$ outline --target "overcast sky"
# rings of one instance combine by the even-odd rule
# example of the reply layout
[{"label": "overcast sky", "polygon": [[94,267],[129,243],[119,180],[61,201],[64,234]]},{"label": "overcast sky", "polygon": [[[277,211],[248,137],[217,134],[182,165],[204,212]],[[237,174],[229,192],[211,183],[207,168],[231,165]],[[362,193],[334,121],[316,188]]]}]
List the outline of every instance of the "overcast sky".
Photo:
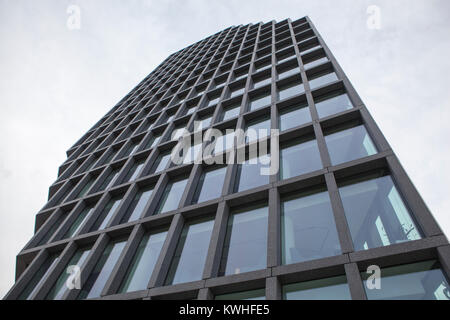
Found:
[{"label": "overcast sky", "polygon": [[[55,181],[58,167],[66,158],[65,152],[112,107],[171,53],[232,25],[283,20],[290,17],[293,21],[308,14],[324,38],[382,130],[419,191],[446,233],[450,235],[449,148],[450,93],[449,86],[450,62],[450,0],[385,1],[345,0],[268,1],[230,0],[226,1],[200,0],[165,1],[161,0],[0,0],[0,292],[1,298],[14,283],[16,255],[33,235],[35,215],[46,202],[49,186]],[[81,10],[81,30],[67,29],[67,7],[77,5]],[[381,14],[381,28],[377,30],[367,28],[367,7],[377,4]]]}]

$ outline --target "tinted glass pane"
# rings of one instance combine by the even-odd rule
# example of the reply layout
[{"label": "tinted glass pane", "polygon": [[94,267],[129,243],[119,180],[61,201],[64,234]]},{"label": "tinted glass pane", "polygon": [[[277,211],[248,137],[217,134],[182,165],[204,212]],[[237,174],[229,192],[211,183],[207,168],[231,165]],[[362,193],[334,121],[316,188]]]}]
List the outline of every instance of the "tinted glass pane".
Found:
[{"label": "tinted glass pane", "polygon": [[281,168],[280,175],[282,179],[287,179],[292,177],[297,176],[317,170],[322,169],[322,164],[318,147],[316,139],[310,141],[288,145],[282,148],[281,153]]},{"label": "tinted glass pane", "polygon": [[230,97],[233,98],[231,97],[235,97],[243,94],[245,90],[245,88],[239,88],[241,89],[237,89],[233,91],[231,91]]},{"label": "tinted glass pane", "polygon": [[239,115],[240,110],[240,106],[236,106],[234,107],[230,107],[225,109],[223,113],[222,121],[225,121],[235,117]]},{"label": "tinted glass pane", "polygon": [[233,148],[234,143],[235,131],[228,133],[217,138],[214,149],[214,154],[218,154],[224,151],[228,151],[228,150]]},{"label": "tinted glass pane", "polygon": [[369,300],[450,300],[450,295],[449,291],[450,287],[448,281],[444,275],[436,261],[427,261],[423,262],[386,268],[381,269],[381,288],[369,290],[367,284],[368,273],[362,273],[361,275],[365,285],[364,287]]},{"label": "tinted glass pane", "polygon": [[337,165],[346,162],[373,155],[377,153],[377,150],[366,130],[364,126],[362,125],[334,133],[326,136],[325,138],[332,164]]},{"label": "tinted glass pane", "polygon": [[84,224],[84,223],[90,215],[94,208],[93,205],[92,207],[88,207],[83,210],[77,217],[70,228],[69,229],[66,233],[63,238],[66,239],[66,238],[70,238],[77,234],[78,232]]},{"label": "tinted glass pane", "polygon": [[132,181],[136,179],[140,174],[142,169],[143,168],[145,163],[144,161],[140,161],[140,162],[135,163],[130,169],[125,177],[123,181],[126,182]]},{"label": "tinted glass pane", "polygon": [[331,95],[324,97],[315,102],[316,107],[320,118],[326,117],[334,114],[348,110],[354,108],[347,94],[336,93]]},{"label": "tinted glass pane", "polygon": [[283,286],[283,298],[287,300],[350,300],[351,298],[345,275],[340,277],[336,277],[316,280],[287,285]]},{"label": "tinted glass pane", "polygon": [[183,159],[183,164],[188,164],[193,162],[199,158],[201,154],[202,150],[202,144],[200,143],[201,144],[192,145],[187,149],[186,154]]},{"label": "tinted glass pane", "polygon": [[120,170],[118,169],[114,169],[114,170],[110,172],[110,173],[105,179],[100,187],[98,191],[101,191],[113,186],[114,183],[118,175]]},{"label": "tinted glass pane", "polygon": [[312,121],[312,120],[309,108],[307,105],[298,105],[300,106],[295,106],[281,110],[280,113],[279,126],[282,132],[283,131],[299,126]]},{"label": "tinted glass pane", "polygon": [[184,227],[177,246],[166,281],[166,284],[174,284],[192,281],[201,280],[210,240],[212,229],[214,224],[214,220],[208,220],[208,221],[189,223]]},{"label": "tinted glass pane", "polygon": [[152,139],[150,147],[151,148],[155,147],[159,142],[162,136],[161,135],[157,135],[159,136],[156,136]]},{"label": "tinted glass pane", "polygon": [[328,59],[326,57],[322,57],[312,61],[305,64],[304,65],[305,69],[309,69],[324,63],[328,62]]},{"label": "tinted glass pane", "polygon": [[249,122],[246,127],[246,143],[252,142],[257,140],[260,139],[260,140],[270,135],[271,123],[271,122],[270,118],[262,118],[264,119],[259,119],[252,121]]},{"label": "tinted glass pane", "polygon": [[223,184],[225,179],[226,167],[207,171],[203,173],[197,186],[193,201],[193,203],[198,203],[206,201],[217,198],[221,196]]},{"label": "tinted glass pane", "polygon": [[174,182],[171,182],[167,185],[160,201],[159,208],[157,214],[166,212],[177,209],[185,188],[188,179],[186,179]]},{"label": "tinted glass pane", "polygon": [[84,299],[95,298],[100,297],[102,291],[115,265],[119,258],[122,251],[126,244],[126,240],[119,241],[113,242],[107,246],[99,260],[83,286],[77,299]]},{"label": "tinted glass pane", "polygon": [[38,245],[42,245],[47,243],[54,234],[59,227],[60,227],[62,223],[65,219],[66,218],[66,214],[60,214],[60,215],[41,239]]},{"label": "tinted glass pane", "polygon": [[334,72],[332,73],[322,74],[314,76],[315,77],[311,79],[310,78],[309,83],[311,90],[315,90],[314,89],[327,84],[339,80]]},{"label": "tinted glass pane", "polygon": [[165,170],[168,165],[168,163],[170,159],[171,153],[166,153],[158,156],[157,161],[153,164],[151,172],[155,173]]},{"label": "tinted glass pane", "polygon": [[75,198],[75,199],[84,197],[85,194],[86,196],[87,191],[88,191],[95,181],[94,177],[93,179],[92,177],[84,186],[82,189]]},{"label": "tinted glass pane", "polygon": [[265,289],[257,289],[259,290],[254,290],[241,292],[226,294],[221,295],[217,295],[215,296],[215,300],[265,300]]},{"label": "tinted glass pane", "polygon": [[[266,168],[269,166],[265,163],[268,163],[270,159],[270,155],[260,157],[248,160],[243,163],[238,165],[238,172],[236,188],[238,192],[258,187],[269,183],[270,176],[261,174],[261,168]],[[264,164],[261,162],[264,161]]]},{"label": "tinted glass pane", "polygon": [[59,254],[53,254],[45,260],[31,279],[28,283],[25,288],[19,296],[17,300],[27,300],[31,299],[36,292],[38,288],[43,282],[49,273],[51,269],[55,266],[59,259]]},{"label": "tinted glass pane", "polygon": [[278,87],[278,96],[279,100],[281,100],[289,98],[293,96],[301,94],[305,92],[303,83],[299,82],[301,81],[297,81],[295,82],[290,83]]},{"label": "tinted glass pane", "polygon": [[420,239],[420,234],[390,176],[385,176],[379,178],[350,185],[342,187],[339,190],[354,244],[355,250],[362,250],[373,248]]},{"label": "tinted glass pane", "polygon": [[267,93],[265,93],[265,94],[254,97],[250,99],[250,104],[249,108],[251,112],[252,111],[271,104],[271,95]]},{"label": "tinted glass pane", "polygon": [[267,264],[267,231],[268,207],[259,207],[257,208],[250,208],[246,211],[240,211],[234,213],[229,217],[226,237],[224,245],[220,273],[222,275],[226,275],[237,274],[266,268]]},{"label": "tinted glass pane", "polygon": [[122,198],[113,198],[115,199],[111,199],[103,209],[96,221],[94,225],[91,229],[91,231],[101,230],[105,228],[109,223],[114,215],[119,206],[121,202]]},{"label": "tinted glass pane", "polygon": [[67,271],[69,266],[77,266],[81,268],[91,250],[90,248],[88,249],[81,249],[77,250],[65,268],[60,275],[58,279],[50,291],[47,295],[45,299],[48,300],[61,300],[68,289],[66,285],[66,282],[70,275]]},{"label": "tinted glass pane", "polygon": [[297,65],[295,68],[287,69],[282,70],[278,71],[279,79],[288,77],[289,76],[300,73],[300,70]]},{"label": "tinted glass pane", "polygon": [[122,219],[121,223],[124,223],[133,221],[137,220],[141,217],[148,202],[152,194],[153,190],[153,188],[149,188],[149,189],[140,190],[135,196],[132,202],[128,208],[127,211]]},{"label": "tinted glass pane", "polygon": [[267,78],[265,79],[259,80],[255,80],[256,82],[254,84],[254,88],[259,88],[264,86],[267,85],[271,84],[271,80],[272,80],[271,78]]},{"label": "tinted glass pane", "polygon": [[289,264],[327,257],[341,254],[340,246],[329,197],[327,191],[295,198],[283,200],[281,205],[282,211],[282,249],[283,264]]},{"label": "tinted glass pane", "polygon": [[161,249],[166,238],[167,232],[162,232],[154,234],[148,233],[143,237],[131,263],[120,289],[119,292],[129,292],[141,290],[145,290],[149,282],[155,265],[159,256]]}]

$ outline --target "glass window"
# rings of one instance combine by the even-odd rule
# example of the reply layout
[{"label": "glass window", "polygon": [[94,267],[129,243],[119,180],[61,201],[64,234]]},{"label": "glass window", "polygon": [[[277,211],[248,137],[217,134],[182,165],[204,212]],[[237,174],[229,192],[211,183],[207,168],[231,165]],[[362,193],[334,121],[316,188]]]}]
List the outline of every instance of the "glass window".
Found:
[{"label": "glass window", "polygon": [[84,197],[90,188],[93,184],[95,182],[96,178],[92,177],[90,179],[84,186],[80,191],[75,198],[76,199]]},{"label": "glass window", "polygon": [[336,132],[325,136],[325,140],[327,145],[332,164],[337,165],[346,162],[373,155],[377,153],[377,150],[364,126],[360,125],[352,128]]},{"label": "glass window", "polygon": [[300,69],[296,66],[294,67],[289,69],[279,70],[278,73],[279,79],[288,77],[289,76],[300,73]]},{"label": "glass window", "polygon": [[256,78],[254,84],[254,88],[260,88],[267,85],[271,84],[272,79],[270,76],[269,78],[261,79],[256,80]]},{"label": "glass window", "polygon": [[47,295],[45,299],[48,300],[61,300],[68,289],[67,290],[66,282],[70,274],[66,272],[69,266],[77,266],[81,268],[86,260],[88,256],[91,251],[91,248],[82,248],[78,249],[67,264],[65,268],[61,273],[56,282],[50,291]]},{"label": "glass window", "polygon": [[172,140],[175,141],[176,141],[184,135],[186,131],[186,129],[183,125],[183,127],[175,128],[172,133]]},{"label": "glass window", "polygon": [[222,192],[226,171],[227,167],[223,167],[218,169],[208,170],[202,173],[193,198],[193,203],[199,203],[203,202],[220,197]]},{"label": "glass window", "polygon": [[280,162],[281,166],[280,175],[281,179],[287,179],[314,171],[322,169],[322,164],[316,139],[304,142],[296,141],[282,147],[280,155],[282,160]]},{"label": "glass window", "polygon": [[309,69],[324,63],[328,62],[328,61],[327,57],[322,57],[315,60],[308,62],[305,64],[304,65],[305,69]]},{"label": "glass window", "polygon": [[196,122],[194,126],[195,127],[194,129],[195,131],[202,130],[209,127],[211,124],[212,118],[213,116],[211,115],[209,115],[201,118],[197,121]]},{"label": "glass window", "polygon": [[127,271],[124,279],[119,290],[120,293],[142,290],[146,289],[151,277],[155,265],[160,254],[160,252],[166,238],[167,231],[156,233],[149,233],[145,234],[140,243],[139,246]]},{"label": "glass window", "polygon": [[259,139],[260,140],[264,139],[265,137],[270,136],[271,132],[271,121],[270,117],[262,117],[264,118],[259,118],[249,121],[249,122],[246,126],[246,133],[245,142],[247,143],[255,141]]},{"label": "glass window", "polygon": [[165,189],[163,194],[159,203],[159,207],[156,214],[158,214],[170,211],[177,209],[185,188],[187,182],[187,178],[182,180],[178,180],[171,182],[169,182]]},{"label": "glass window", "polygon": [[421,235],[390,176],[382,177],[345,186],[341,186],[339,190],[343,204],[346,216],[354,244],[355,250],[364,250],[414,240],[420,239]]},{"label": "glass window", "polygon": [[231,91],[230,98],[232,98],[243,94],[245,90],[245,86],[244,88],[234,89],[236,90]]},{"label": "glass window", "polygon": [[257,65],[255,67],[255,72],[259,72],[263,70],[267,69],[271,67],[271,64],[269,63],[263,63],[265,64]]},{"label": "glass window", "polygon": [[94,206],[89,206],[83,209],[83,210],[77,217],[69,229],[62,238],[65,239],[70,238],[76,235],[84,224],[85,222],[92,212],[94,208]]},{"label": "glass window", "polygon": [[121,223],[125,223],[138,220],[142,215],[147,204],[153,192],[153,188],[144,188],[146,189],[139,190],[128,208],[124,216],[121,221]]},{"label": "glass window", "polygon": [[289,264],[340,255],[341,251],[333,214],[328,193],[325,191],[320,193],[297,195],[283,200],[281,204],[282,220],[282,252],[283,264]]},{"label": "glass window", "polygon": [[291,82],[283,85],[279,85],[278,88],[278,96],[279,100],[283,100],[291,97],[297,95],[304,93],[305,91],[303,83],[299,80],[297,81]]},{"label": "glass window", "polygon": [[335,277],[292,284],[283,286],[283,299],[288,300],[351,300],[351,297],[348,285],[345,276],[338,276],[340,277]]},{"label": "glass window", "polygon": [[271,95],[268,93],[264,93],[257,96],[250,98],[250,102],[249,107],[250,111],[253,111],[263,107],[267,106],[271,104]]},{"label": "glass window", "polygon": [[222,121],[225,121],[233,118],[238,116],[240,112],[240,104],[236,105],[235,105],[225,108],[224,108],[222,116]]},{"label": "glass window", "polygon": [[211,98],[210,97],[208,104],[208,106],[212,106],[218,103],[220,99],[220,96],[215,97]]},{"label": "glass window", "polygon": [[367,279],[370,275],[365,272],[361,273],[367,297],[370,300],[450,300],[450,287],[448,281],[441,270],[438,261],[427,261],[417,263],[398,266],[385,268],[381,270],[381,289],[368,290],[367,285]]},{"label": "glass window", "polygon": [[67,217],[66,214],[60,214],[59,216],[49,229],[41,239],[38,244],[38,246],[42,245],[47,243],[64,221],[66,218]]},{"label": "glass window", "polygon": [[265,289],[259,289],[255,290],[240,292],[218,295],[215,296],[215,300],[265,300]]},{"label": "glass window", "polygon": [[285,109],[280,110],[279,123],[280,130],[283,131],[291,129],[304,124],[312,121],[310,111],[308,105],[297,105],[287,108],[283,108]]},{"label": "glass window", "polygon": [[264,206],[262,207],[255,207],[233,212],[229,217],[220,270],[220,275],[225,275],[238,274],[267,268],[267,239],[268,217],[268,208]]},{"label": "glass window", "polygon": [[102,230],[106,228],[109,223],[120,205],[122,200],[122,196],[118,198],[112,198],[103,209],[101,213],[97,219],[94,225],[91,229],[90,231]]},{"label": "glass window", "polygon": [[189,108],[186,110],[186,114],[184,115],[189,115],[193,113],[194,113],[194,112],[196,108],[196,106]]},{"label": "glass window", "polygon": [[215,144],[213,153],[216,155],[221,153],[222,152],[227,151],[233,148],[234,144],[235,131],[230,132],[217,138],[217,140]]},{"label": "glass window", "polygon": [[237,179],[236,188],[236,192],[239,192],[258,187],[264,185],[269,184],[270,176],[261,174],[261,168],[270,166],[265,164],[270,162],[270,155],[265,155],[257,158],[250,159],[238,165]]},{"label": "glass window", "polygon": [[150,141],[151,144],[150,145],[148,148],[152,148],[156,146],[159,142],[161,139],[162,135],[156,135],[158,136],[154,136]]},{"label": "glass window", "polygon": [[313,75],[309,81],[310,89],[313,90],[319,87],[338,80],[337,76],[334,72],[330,73],[327,70],[326,73],[322,73],[315,75]]},{"label": "glass window", "polygon": [[139,142],[134,142],[131,144],[129,146],[126,150],[123,155],[123,157],[128,157],[130,155],[134,154],[138,148],[140,144],[140,140]]},{"label": "glass window", "polygon": [[102,184],[99,188],[98,191],[102,191],[110,187],[112,187],[116,180],[120,171],[120,168],[115,168],[117,169],[113,169],[105,179]]},{"label": "glass window", "polygon": [[112,272],[114,267],[117,262],[126,243],[126,240],[117,240],[110,243],[104,250],[102,255],[86,281],[81,290],[79,294],[77,299],[83,299],[96,298],[100,297],[102,291],[106,283]]},{"label": "glass window", "polygon": [[31,299],[33,295],[37,292],[38,287],[42,284],[49,273],[59,260],[59,254],[51,254],[43,263],[38,269],[36,273],[32,277],[20,295],[19,294],[18,300],[27,300]]},{"label": "glass window", "polygon": [[320,118],[322,118],[338,113],[354,108],[347,94],[335,93],[330,95],[317,99],[318,100],[315,104]]},{"label": "glass window", "polygon": [[141,171],[144,166],[145,162],[146,161],[142,160],[138,162],[135,162],[131,168],[130,168],[125,177],[123,180],[125,182],[129,182],[134,180],[140,175]]},{"label": "glass window", "polygon": [[182,232],[167,276],[166,285],[201,280],[205,263],[214,222],[214,220],[210,219],[209,220],[192,222],[185,225]]},{"label": "glass window", "polygon": [[282,63],[290,59],[294,58],[295,54],[296,53],[292,53],[290,52],[288,53],[287,53],[283,55],[278,57],[277,62],[278,60],[278,64]]},{"label": "glass window", "polygon": [[171,155],[171,153],[170,152],[166,152],[164,153],[159,155],[155,163],[153,164],[151,172],[153,173],[157,173],[166,169],[168,165]]}]

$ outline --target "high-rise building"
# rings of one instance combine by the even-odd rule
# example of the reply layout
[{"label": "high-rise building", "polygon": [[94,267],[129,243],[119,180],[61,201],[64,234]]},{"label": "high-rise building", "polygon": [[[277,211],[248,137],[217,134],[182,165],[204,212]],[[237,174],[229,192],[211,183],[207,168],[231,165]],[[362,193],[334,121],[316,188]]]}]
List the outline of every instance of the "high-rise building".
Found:
[{"label": "high-rise building", "polygon": [[[310,20],[306,17],[295,21],[288,20],[230,27],[171,55],[115,106],[67,152],[68,158],[60,167],[57,180],[50,188],[48,202],[36,216],[36,233],[17,257],[16,282],[5,299],[380,299],[449,299],[450,247],[448,241],[343,71]],[[259,139],[259,147],[270,145],[266,152],[279,155],[279,170],[263,175],[264,155],[252,156],[252,146],[258,146],[258,140],[248,135],[243,142],[234,139],[233,130],[279,129]],[[206,138],[194,143],[176,163],[171,155],[181,141],[191,141],[183,130]],[[202,161],[194,161],[209,147],[211,154]],[[377,275],[381,272],[381,287],[377,287]],[[244,162],[238,161],[239,154],[244,155]]]}]

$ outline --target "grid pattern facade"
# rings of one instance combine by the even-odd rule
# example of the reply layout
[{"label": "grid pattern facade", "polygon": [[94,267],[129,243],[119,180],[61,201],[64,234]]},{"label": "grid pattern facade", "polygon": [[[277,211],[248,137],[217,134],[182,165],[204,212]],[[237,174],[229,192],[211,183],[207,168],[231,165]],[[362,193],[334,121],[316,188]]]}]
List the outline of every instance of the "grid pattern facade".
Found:
[{"label": "grid pattern facade", "polygon": [[[346,284],[351,299],[371,299],[364,285],[364,274],[368,266],[377,265],[382,269],[433,261],[446,279],[450,272],[450,245],[358,95],[309,18],[294,21],[288,20],[230,27],[171,55],[115,106],[67,152],[67,160],[60,166],[57,180],[50,188],[48,202],[36,216],[35,235],[17,257],[16,282],[5,299],[218,299],[229,294],[241,293],[273,299],[288,298],[289,286],[329,278],[332,284]],[[184,127],[193,134],[195,121],[203,121],[203,133],[209,128],[224,130],[265,126],[280,130],[281,173],[270,176],[261,183],[244,175],[242,166],[235,164],[209,166],[188,161],[176,166],[166,158],[177,143],[172,137],[173,131]],[[351,186],[372,182],[390,184],[389,200],[396,196],[394,211],[403,213],[402,227],[409,223],[410,228],[403,239],[392,239],[392,235],[400,233],[377,220],[358,223],[373,223],[379,244],[372,244],[368,239],[360,241],[352,205],[359,202],[353,198]],[[324,198],[331,227],[317,226],[301,230],[313,233],[300,239],[300,248],[287,242],[287,219],[290,202],[319,194]],[[256,247],[235,240],[240,229],[236,227],[242,212],[262,216],[261,220],[254,220]],[[67,265],[79,265],[82,271],[81,290],[63,290]],[[231,262],[237,246],[241,248],[260,248],[258,264],[250,253],[248,262]],[[286,160],[299,144],[309,162],[299,168]],[[318,236],[326,229],[320,249],[307,248],[307,240]],[[218,192],[208,195],[207,182],[213,169],[217,169],[218,181],[212,173],[211,180]],[[219,156],[235,155],[236,145]],[[201,265],[190,261],[193,256]],[[308,255],[302,249],[315,251]],[[141,256],[148,265],[142,266]],[[339,102],[337,109],[331,104]]]}]

